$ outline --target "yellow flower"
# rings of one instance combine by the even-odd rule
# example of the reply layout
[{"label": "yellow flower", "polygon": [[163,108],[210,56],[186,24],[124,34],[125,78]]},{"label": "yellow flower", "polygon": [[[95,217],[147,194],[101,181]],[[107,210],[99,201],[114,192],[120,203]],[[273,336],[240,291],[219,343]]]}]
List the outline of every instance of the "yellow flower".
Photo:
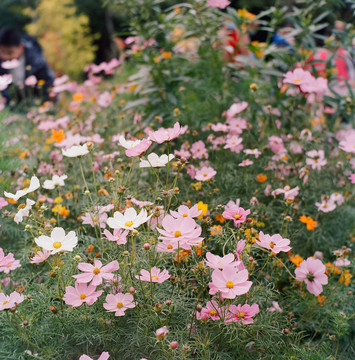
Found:
[{"label": "yellow flower", "polygon": [[56,204],[59,204],[63,202],[63,198],[59,196],[55,198],[54,201]]},{"label": "yellow flower", "polygon": [[243,9],[239,9],[237,10],[238,14],[241,18],[243,18],[247,20],[253,20],[256,16],[255,14],[248,12],[245,8]]},{"label": "yellow flower", "polygon": [[191,184],[192,187],[197,191],[199,191],[200,190],[202,186],[202,182],[198,182],[194,184]]},{"label": "yellow flower", "polygon": [[201,214],[197,217],[200,219],[202,219],[203,215],[205,215],[208,211],[208,204],[204,204],[201,200],[197,205],[198,205],[198,210],[202,210]]}]

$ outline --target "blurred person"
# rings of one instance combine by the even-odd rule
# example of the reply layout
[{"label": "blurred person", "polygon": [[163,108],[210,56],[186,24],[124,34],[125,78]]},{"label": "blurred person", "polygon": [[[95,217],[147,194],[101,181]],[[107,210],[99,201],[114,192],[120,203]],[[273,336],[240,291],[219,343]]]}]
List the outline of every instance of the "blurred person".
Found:
[{"label": "blurred person", "polygon": [[[15,87],[16,97],[15,101],[19,102],[25,98],[31,93],[45,101],[49,99],[48,92],[48,88],[53,84],[55,76],[49,67],[43,55],[42,48],[34,38],[15,29],[7,28],[0,29],[0,75],[8,74],[12,74],[12,82]],[[8,103],[11,99],[11,94],[8,88],[2,93]]]}]

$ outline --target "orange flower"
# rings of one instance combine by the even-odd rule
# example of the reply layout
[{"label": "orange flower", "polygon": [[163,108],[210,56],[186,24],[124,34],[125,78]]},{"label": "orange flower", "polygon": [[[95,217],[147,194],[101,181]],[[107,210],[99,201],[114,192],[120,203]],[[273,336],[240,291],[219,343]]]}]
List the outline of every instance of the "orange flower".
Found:
[{"label": "orange flower", "polygon": [[74,93],[72,97],[73,101],[79,102],[77,101],[82,101],[85,97],[83,93],[77,92],[79,93]]},{"label": "orange flower", "polygon": [[60,206],[60,208],[58,212],[58,214],[64,217],[67,217],[69,215],[70,211],[71,210],[66,209],[66,207],[64,206]]},{"label": "orange flower", "polygon": [[344,283],[345,286],[349,286],[351,282],[351,277],[352,279],[353,275],[349,273],[351,272],[349,270],[345,270],[347,271],[343,272],[339,280],[339,283]]},{"label": "orange flower", "polygon": [[299,221],[306,224],[307,230],[312,231],[317,227],[317,221],[315,221],[309,216],[300,216]]},{"label": "orange flower", "polygon": [[172,52],[168,51],[162,51],[162,52],[161,54],[163,59],[170,59],[172,56]]},{"label": "orange flower", "polygon": [[337,275],[341,274],[341,270],[330,262],[329,262],[325,264],[326,268],[326,274],[331,273],[332,273],[336,275]]},{"label": "orange flower", "polygon": [[55,143],[59,143],[61,142],[66,138],[63,130],[56,131],[55,129],[52,129],[52,137],[51,137],[53,141],[57,142]]},{"label": "orange flower", "polygon": [[29,155],[29,152],[26,150],[25,150],[21,152],[19,156],[20,159],[23,159]]},{"label": "orange flower", "polygon": [[190,251],[186,250],[180,249],[178,254],[175,256],[174,261],[180,263],[186,261],[188,261],[188,257],[190,253]]},{"label": "orange flower", "polygon": [[211,227],[210,230],[211,235],[222,235],[222,227],[219,225],[215,225]]},{"label": "orange flower", "polygon": [[303,260],[303,258],[297,254],[296,255],[291,257],[290,260],[291,262],[295,264],[296,267],[299,267]]},{"label": "orange flower", "polygon": [[262,183],[266,181],[267,181],[267,176],[263,174],[258,174],[256,177],[256,179],[258,183]]},{"label": "orange flower", "polygon": [[325,295],[318,295],[317,298],[320,306],[324,306],[327,299]]},{"label": "orange flower", "polygon": [[221,223],[222,224],[227,220],[224,218],[222,214],[216,214],[215,216],[215,220]]},{"label": "orange flower", "polygon": [[94,245],[89,245],[86,250],[86,253],[89,253],[93,251],[94,249]]}]

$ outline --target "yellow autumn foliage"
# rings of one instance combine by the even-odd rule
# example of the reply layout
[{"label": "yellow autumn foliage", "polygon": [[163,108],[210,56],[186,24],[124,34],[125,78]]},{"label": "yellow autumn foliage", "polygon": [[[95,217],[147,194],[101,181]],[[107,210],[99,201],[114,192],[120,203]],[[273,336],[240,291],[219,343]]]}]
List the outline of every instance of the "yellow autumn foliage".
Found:
[{"label": "yellow autumn foliage", "polygon": [[31,35],[37,37],[39,42],[43,48],[46,59],[52,68],[58,75],[67,74],[71,77],[77,78],[83,71],[85,65],[94,62],[96,47],[93,42],[97,36],[90,33],[89,22],[89,18],[85,15],[76,13],[76,8],[74,4],[74,0],[41,0],[35,10],[26,9],[25,13],[33,18],[33,22],[26,27],[26,31]]}]

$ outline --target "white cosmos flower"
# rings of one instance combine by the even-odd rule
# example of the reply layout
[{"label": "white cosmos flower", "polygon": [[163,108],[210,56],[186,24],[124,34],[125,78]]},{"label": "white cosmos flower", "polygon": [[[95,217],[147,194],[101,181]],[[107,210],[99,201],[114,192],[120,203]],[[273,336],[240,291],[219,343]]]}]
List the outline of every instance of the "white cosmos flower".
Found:
[{"label": "white cosmos flower", "polygon": [[59,175],[53,175],[52,180],[45,180],[42,186],[44,188],[48,190],[52,190],[53,189],[57,186],[64,186],[64,180],[68,179],[67,178],[67,175],[57,176]]},{"label": "white cosmos flower", "polygon": [[63,155],[67,157],[77,157],[86,155],[89,151],[86,144],[82,145],[75,145],[70,148],[66,150],[62,150]]},{"label": "white cosmos flower", "polygon": [[173,154],[169,154],[169,156],[165,154],[161,155],[160,158],[157,154],[153,153],[152,153],[147,156],[147,159],[149,160],[141,160],[139,165],[141,168],[150,167],[163,167],[170,161],[174,158],[174,155]]},{"label": "white cosmos flower", "polygon": [[119,141],[122,147],[124,147],[126,149],[130,149],[138,145],[141,141],[142,140],[137,140],[133,141],[131,140],[127,140],[122,136],[120,136],[119,139]]},{"label": "white cosmos flower", "polygon": [[36,176],[32,176],[29,187],[17,191],[16,194],[5,192],[4,193],[5,196],[12,199],[16,201],[23,196],[38,189],[40,187],[40,183],[38,178]]},{"label": "white cosmos flower", "polygon": [[78,241],[77,237],[74,231],[70,231],[66,236],[64,229],[60,227],[57,227],[52,230],[50,238],[49,236],[42,235],[35,239],[36,244],[46,250],[51,251],[52,255],[61,251],[73,251],[73,248],[77,245]]},{"label": "white cosmos flower", "polygon": [[35,203],[36,202],[30,199],[28,199],[26,200],[26,204],[22,209],[21,207],[16,215],[15,214],[14,220],[17,224],[23,221],[23,217],[27,217],[29,214],[29,212],[32,207]]},{"label": "white cosmos flower", "polygon": [[149,220],[152,215],[148,216],[146,210],[142,209],[138,215],[136,211],[132,206],[126,210],[124,214],[120,213],[121,212],[116,211],[113,216],[107,219],[107,223],[111,228],[115,229],[120,228],[118,229],[123,229],[132,230],[138,227],[142,224]]}]

